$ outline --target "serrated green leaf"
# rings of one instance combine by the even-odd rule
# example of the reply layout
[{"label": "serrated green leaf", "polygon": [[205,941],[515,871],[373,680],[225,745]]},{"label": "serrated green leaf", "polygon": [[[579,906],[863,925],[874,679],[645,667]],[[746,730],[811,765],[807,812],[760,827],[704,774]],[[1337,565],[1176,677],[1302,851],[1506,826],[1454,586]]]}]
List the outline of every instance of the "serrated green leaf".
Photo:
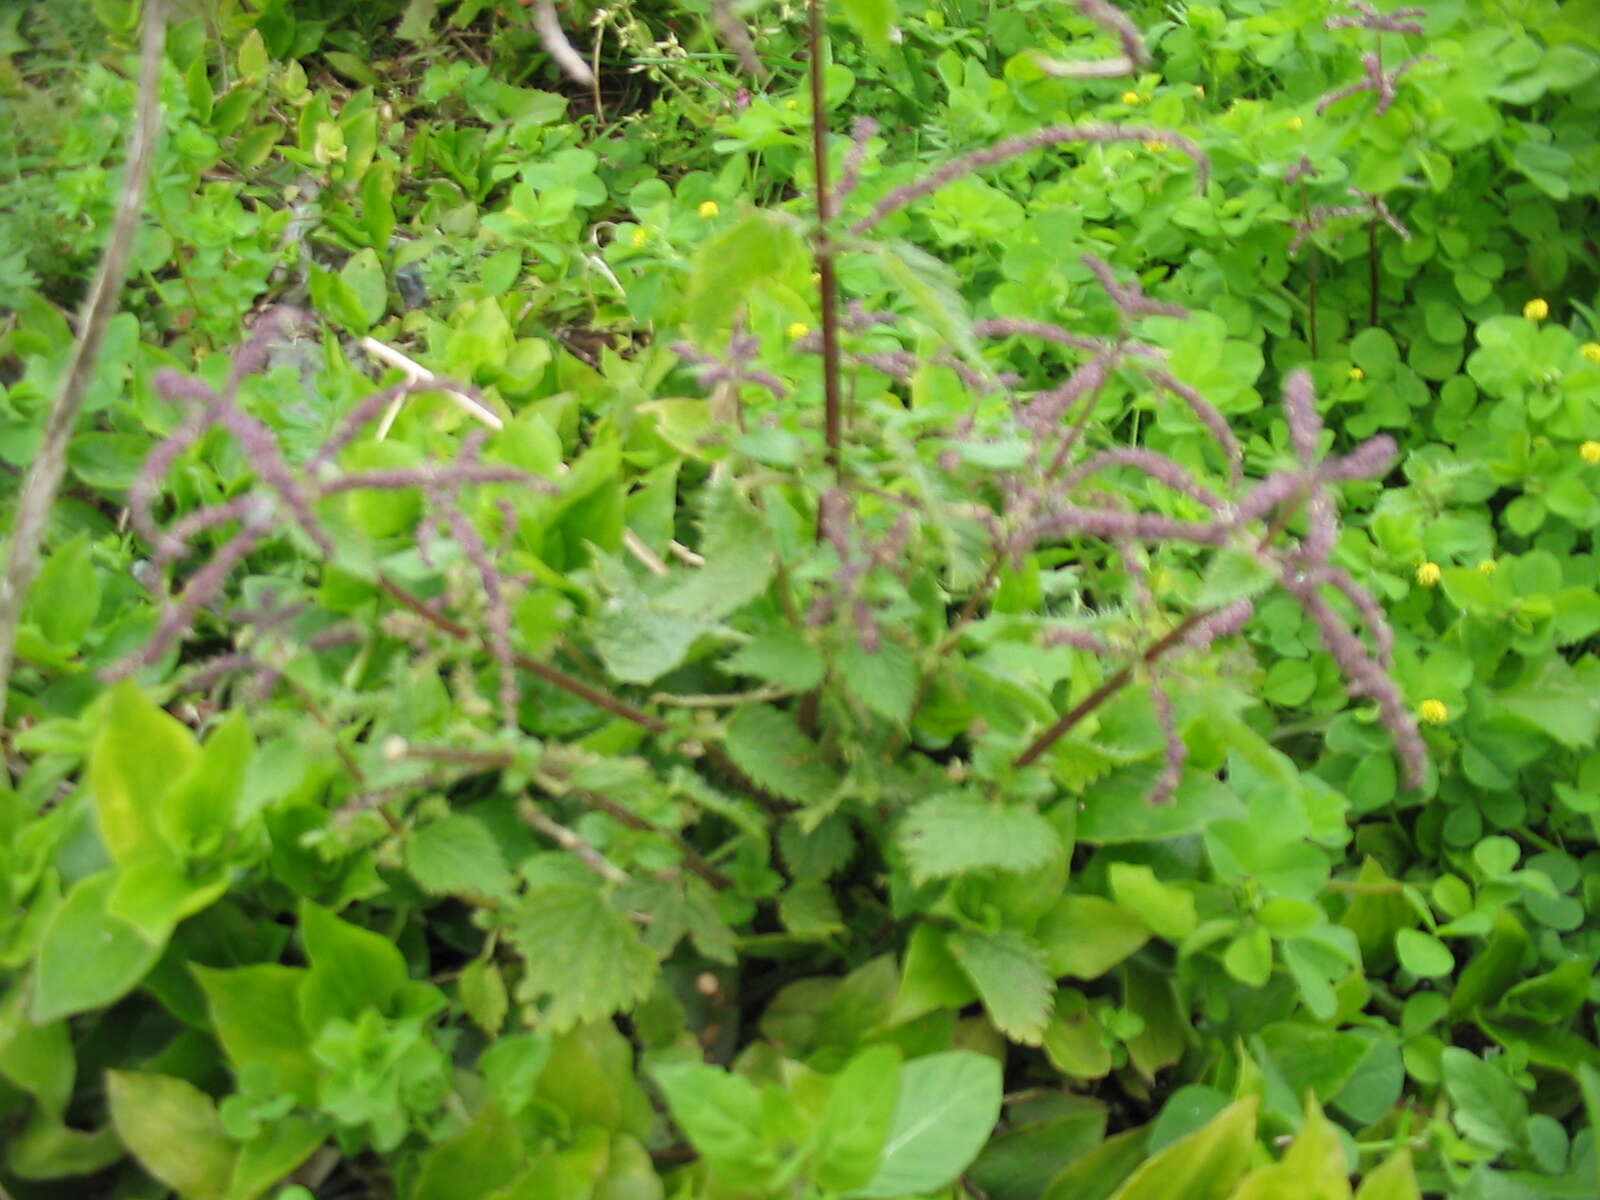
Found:
[{"label": "serrated green leaf", "polygon": [[839,773],[823,757],[820,748],[802,733],[791,715],[767,705],[752,705],[739,710],[728,724],[725,745],[730,758],[759,787],[775,796],[802,803],[819,803],[828,798],[840,783]]},{"label": "serrated green leaf", "polygon": [[708,490],[699,552],[706,561],[663,598],[662,604],[673,611],[694,614],[707,623],[723,619],[763,593],[771,579],[775,566],[773,538],[761,513],[731,486],[718,486]]},{"label": "serrated green leaf", "polygon": [[994,805],[970,793],[954,792],[925,799],[912,808],[897,831],[896,841],[918,883],[989,868],[1021,873],[1041,866],[1061,851],[1060,838],[1054,827],[1033,809],[1017,805]]},{"label": "serrated green leaf", "polygon": [[424,890],[435,895],[460,894],[503,898],[511,893],[511,879],[499,845],[487,827],[472,816],[456,813],[418,830],[406,846],[405,858],[407,870]]},{"label": "serrated green leaf", "polygon": [[1045,951],[1028,937],[1009,931],[987,934],[962,931],[949,934],[948,949],[974,986],[995,1027],[1012,1040],[1029,1045],[1039,1045],[1053,1008],[1054,982],[1047,968]]},{"label": "serrated green leaf", "polygon": [[825,664],[821,653],[807,641],[803,633],[793,628],[783,628],[764,633],[742,646],[718,665],[726,672],[750,676],[796,691],[808,691],[821,683],[825,673]]},{"label": "serrated green leaf", "polygon": [[897,724],[904,724],[910,717],[918,686],[918,672],[916,663],[910,652],[898,642],[885,639],[874,652],[856,643],[848,644],[838,657],[838,669],[847,690],[869,710]]},{"label": "serrated green leaf", "polygon": [[657,962],[626,917],[615,910],[598,890],[578,885],[556,884],[530,888],[512,913],[508,939],[524,960],[524,975],[518,987],[518,997],[527,1000],[549,997],[541,1024],[550,1031],[560,1033],[580,1023],[605,1018],[629,1008],[648,994],[657,970]]}]

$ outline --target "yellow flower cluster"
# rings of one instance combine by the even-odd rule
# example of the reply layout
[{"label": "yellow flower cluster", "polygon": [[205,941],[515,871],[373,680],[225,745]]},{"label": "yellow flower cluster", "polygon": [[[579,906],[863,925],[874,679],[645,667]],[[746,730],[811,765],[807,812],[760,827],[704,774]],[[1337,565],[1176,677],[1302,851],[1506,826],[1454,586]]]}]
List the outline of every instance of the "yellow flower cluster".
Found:
[{"label": "yellow flower cluster", "polygon": [[1298,132],[1302,130],[1304,125],[1303,119],[1297,115],[1287,121],[1287,128],[1293,132]]},{"label": "yellow flower cluster", "polygon": [[1600,343],[1594,342],[1586,342],[1580,348],[1580,352],[1583,358],[1592,363],[1600,364]]},{"label": "yellow flower cluster", "polygon": [[706,200],[699,205],[697,211],[700,218],[704,220],[709,220],[714,218],[719,215],[720,209],[718,204],[713,200]]},{"label": "yellow flower cluster", "polygon": [[1350,366],[1348,373],[1349,379],[1354,382],[1361,382],[1366,378],[1364,370],[1358,366]]},{"label": "yellow flower cluster", "polygon": [[1590,440],[1584,442],[1580,447],[1579,453],[1585,463],[1591,465],[1600,465],[1600,441]]},{"label": "yellow flower cluster", "polygon": [[648,231],[645,227],[641,226],[635,228],[630,239],[631,245],[635,248],[642,248],[649,241],[649,235]]},{"label": "yellow flower cluster", "polygon": [[1419,716],[1424,723],[1431,724],[1444,724],[1449,718],[1449,708],[1442,700],[1431,698],[1422,701],[1419,707]]},{"label": "yellow flower cluster", "polygon": [[798,340],[807,336],[810,331],[810,327],[806,324],[802,322],[795,322],[788,326],[787,332],[789,337],[794,340]]},{"label": "yellow flower cluster", "polygon": [[1442,577],[1442,570],[1438,564],[1430,561],[1425,561],[1417,567],[1415,574],[1416,581],[1419,585],[1430,588],[1438,585]]},{"label": "yellow flower cluster", "polygon": [[1536,298],[1528,301],[1523,308],[1524,317],[1533,321],[1542,321],[1548,317],[1550,309],[1547,301],[1541,298]]},{"label": "yellow flower cluster", "polygon": [[1137,106],[1141,101],[1141,97],[1137,92],[1131,91],[1124,92],[1120,99],[1123,104],[1129,106]]},{"label": "yellow flower cluster", "polygon": [[1486,576],[1491,576],[1497,572],[1498,565],[1494,559],[1490,558],[1486,558],[1477,563],[1477,569],[1480,574]]}]

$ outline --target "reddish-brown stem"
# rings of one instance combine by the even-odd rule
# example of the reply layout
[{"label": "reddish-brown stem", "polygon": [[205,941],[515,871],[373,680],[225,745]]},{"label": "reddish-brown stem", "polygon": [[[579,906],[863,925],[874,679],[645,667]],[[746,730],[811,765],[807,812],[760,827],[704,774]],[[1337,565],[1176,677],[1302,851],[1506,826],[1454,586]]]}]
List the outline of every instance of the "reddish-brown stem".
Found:
[{"label": "reddish-brown stem", "polygon": [[[606,711],[656,733],[666,732],[668,727],[666,723],[636,707],[563,671],[519,654],[514,654],[511,659],[517,667],[593,704]],[[443,631],[460,640],[484,643],[484,638],[435,608],[386,576],[379,576],[378,583],[384,591],[414,613]]]},{"label": "reddish-brown stem", "polygon": [[[1133,664],[1124,666],[1107,678],[1091,693],[1038,736],[1014,761],[1013,766],[1020,768],[1030,765],[1052,745],[1129,682],[1133,674]],[[1192,613],[1165,635],[1144,650],[1139,661],[1146,665],[1153,664],[1185,639],[1195,626],[1212,614],[1208,609]]]},{"label": "reddish-brown stem", "polygon": [[817,210],[817,227],[814,234],[814,254],[819,278],[825,410],[825,433],[828,462],[837,477],[841,471],[843,426],[838,328],[838,295],[830,228],[833,215],[827,164],[827,112],[825,92],[823,6],[821,0],[809,0],[809,43],[813,153]]}]

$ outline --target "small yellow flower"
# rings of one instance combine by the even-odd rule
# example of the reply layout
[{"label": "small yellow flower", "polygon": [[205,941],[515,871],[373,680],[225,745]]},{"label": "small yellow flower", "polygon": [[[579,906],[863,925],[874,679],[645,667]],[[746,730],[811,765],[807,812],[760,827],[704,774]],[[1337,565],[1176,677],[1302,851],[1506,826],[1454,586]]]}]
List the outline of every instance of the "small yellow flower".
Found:
[{"label": "small yellow flower", "polygon": [[1416,580],[1419,585],[1430,588],[1436,586],[1442,578],[1442,570],[1438,564],[1427,560],[1418,566],[1415,573]]},{"label": "small yellow flower", "polygon": [[1194,94],[1197,99],[1206,99],[1206,91],[1204,86],[1197,83],[1194,87]]},{"label": "small yellow flower", "polygon": [[1431,724],[1442,724],[1448,721],[1450,715],[1448,707],[1443,701],[1435,698],[1430,698],[1422,701],[1419,707],[1419,716],[1424,723]]},{"label": "small yellow flower", "polygon": [[1167,148],[1167,142],[1158,139],[1144,141],[1143,145],[1146,150],[1152,153],[1163,153]]},{"label": "small yellow flower", "polygon": [[697,211],[701,219],[708,220],[715,218],[720,212],[719,205],[713,200],[706,200],[699,205]]},{"label": "small yellow flower", "polygon": [[1541,321],[1549,316],[1549,305],[1543,298],[1536,298],[1527,302],[1522,309],[1524,317],[1533,321]]},{"label": "small yellow flower", "polygon": [[790,99],[785,102],[785,110],[791,112],[798,111],[799,107],[798,101],[794,99]]},{"label": "small yellow flower", "polygon": [[1121,95],[1121,101],[1124,105],[1131,106],[1137,106],[1141,101],[1141,97],[1137,92],[1127,91]]},{"label": "small yellow flower", "polygon": [[1354,382],[1361,382],[1366,378],[1364,370],[1358,366],[1350,366],[1348,373],[1348,378]]},{"label": "small yellow flower", "polygon": [[1581,457],[1586,464],[1593,465],[1600,465],[1600,441],[1588,440],[1581,445],[1579,451]]},{"label": "small yellow flower", "polygon": [[630,238],[632,246],[636,248],[641,248],[648,242],[649,238],[648,230],[644,227],[640,226],[635,228]]},{"label": "small yellow flower", "polygon": [[1586,342],[1580,348],[1580,352],[1583,358],[1592,363],[1600,364],[1600,343],[1592,342]]},{"label": "small yellow flower", "polygon": [[807,336],[810,332],[810,327],[803,322],[795,322],[788,326],[787,333],[791,340],[798,340]]},{"label": "small yellow flower", "polygon": [[1491,576],[1495,574],[1499,566],[1493,558],[1486,558],[1477,563],[1477,569],[1480,574],[1486,576]]},{"label": "small yellow flower", "polygon": [[1302,130],[1304,124],[1303,120],[1300,116],[1296,115],[1287,122],[1287,128],[1293,132],[1298,132]]}]

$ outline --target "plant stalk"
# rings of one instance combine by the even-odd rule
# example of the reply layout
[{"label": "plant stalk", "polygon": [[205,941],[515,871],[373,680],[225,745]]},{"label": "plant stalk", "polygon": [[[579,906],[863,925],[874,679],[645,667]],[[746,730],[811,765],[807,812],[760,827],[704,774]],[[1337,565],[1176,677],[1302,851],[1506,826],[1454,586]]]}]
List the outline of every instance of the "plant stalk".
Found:
[{"label": "plant stalk", "polygon": [[0,582],[0,721],[3,725],[21,613],[41,564],[41,554],[49,517],[65,473],[68,447],[110,322],[117,311],[141,214],[160,121],[159,85],[164,54],[166,19],[164,0],[145,0],[138,95],[123,182],[112,229],[95,279],[81,313],[78,337],[60,390],[51,406],[39,452],[26,478],[17,507],[5,572]]}]

